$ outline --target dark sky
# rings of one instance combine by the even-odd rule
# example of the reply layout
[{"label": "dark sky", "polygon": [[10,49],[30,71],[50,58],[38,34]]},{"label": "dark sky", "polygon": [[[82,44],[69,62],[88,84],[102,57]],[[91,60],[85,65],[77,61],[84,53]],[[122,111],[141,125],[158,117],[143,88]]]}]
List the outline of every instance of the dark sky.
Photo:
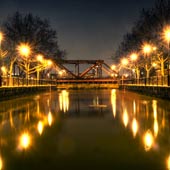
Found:
[{"label": "dark sky", "polygon": [[149,8],[155,5],[154,4],[155,0],[0,0],[0,21],[1,23],[8,15],[12,15],[15,11],[26,12],[30,12],[43,18],[49,19],[52,27],[57,30],[59,42],[60,47],[68,52],[67,59],[104,59],[107,63],[110,62],[110,57],[114,52],[117,48],[122,39],[123,35],[128,32],[131,28],[134,22],[138,19],[140,10],[143,8]]}]

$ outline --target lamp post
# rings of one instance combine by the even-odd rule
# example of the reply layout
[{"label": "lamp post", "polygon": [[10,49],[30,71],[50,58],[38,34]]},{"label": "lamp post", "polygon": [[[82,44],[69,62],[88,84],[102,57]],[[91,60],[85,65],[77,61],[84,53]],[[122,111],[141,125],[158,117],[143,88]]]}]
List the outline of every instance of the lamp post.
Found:
[{"label": "lamp post", "polygon": [[[37,83],[39,86],[40,82],[40,69],[41,71],[40,67],[41,67],[39,63],[36,70],[37,70]],[[42,63],[44,59],[42,55],[40,54],[38,55],[37,56],[37,62],[38,60],[41,64]]]},{"label": "lamp post", "polygon": [[45,69],[47,67],[52,65],[52,61],[50,60],[45,60],[43,56],[44,55],[39,54],[38,56],[37,54],[37,60],[39,63],[36,68],[37,72],[37,83],[40,84],[39,82],[40,78],[40,71]]},{"label": "lamp post", "polygon": [[137,80],[136,84],[137,83],[138,84],[139,83],[139,79],[140,73],[139,69],[136,63],[137,58],[138,60],[138,55],[136,53],[132,53],[130,56],[131,61],[134,63],[134,69],[136,74],[135,77]]},{"label": "lamp post", "polygon": [[26,74],[27,85],[28,85],[29,71],[30,64],[29,60],[29,56],[31,53],[31,49],[29,45],[24,43],[23,43],[19,45],[17,49],[18,49],[19,54],[23,57],[25,62],[25,67],[24,65]]},{"label": "lamp post", "polygon": [[[124,68],[125,67],[126,67],[129,62],[128,59],[124,58],[121,60],[121,63]],[[123,71],[122,78],[122,86],[124,83],[124,73]]]},{"label": "lamp post", "polygon": [[168,69],[167,67],[168,73],[168,87],[170,84],[170,78],[169,71],[170,67],[169,69],[170,65],[169,63],[170,55],[169,57],[170,47],[170,26],[168,26],[164,29],[163,34],[164,39],[167,43],[168,47]]},{"label": "lamp post", "polygon": [[[143,51],[145,59],[147,58],[151,51],[152,50],[151,45],[147,44],[144,44],[143,49]],[[149,82],[150,66],[149,68],[148,62],[145,63],[146,77],[146,84],[150,83]]]}]

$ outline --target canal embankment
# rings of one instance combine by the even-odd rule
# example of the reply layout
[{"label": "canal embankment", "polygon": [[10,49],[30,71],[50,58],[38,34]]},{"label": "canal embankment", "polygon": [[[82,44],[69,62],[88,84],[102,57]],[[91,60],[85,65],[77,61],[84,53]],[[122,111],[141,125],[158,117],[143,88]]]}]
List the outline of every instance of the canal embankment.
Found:
[{"label": "canal embankment", "polygon": [[129,85],[119,85],[119,87],[120,89],[132,91],[140,93],[145,95],[152,96],[165,99],[170,99],[170,87],[168,86],[155,86],[139,85],[131,85],[127,84]]},{"label": "canal embankment", "polygon": [[5,100],[7,100],[23,96],[25,96],[38,93],[46,91],[50,91],[51,90],[56,89],[56,86],[52,85],[43,85],[39,86],[21,86],[5,87],[0,87],[0,101]]}]

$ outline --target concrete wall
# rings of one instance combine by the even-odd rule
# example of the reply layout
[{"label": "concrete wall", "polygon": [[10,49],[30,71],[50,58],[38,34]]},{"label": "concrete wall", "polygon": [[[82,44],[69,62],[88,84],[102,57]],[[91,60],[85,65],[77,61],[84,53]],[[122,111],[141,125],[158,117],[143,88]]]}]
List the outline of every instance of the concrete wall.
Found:
[{"label": "concrete wall", "polygon": [[170,99],[170,87],[166,86],[145,86],[129,85],[120,85],[120,89],[123,89],[137,92],[142,93],[142,94],[152,96],[166,99]]},{"label": "concrete wall", "polygon": [[51,86],[48,85],[44,86],[29,86],[13,87],[1,87],[0,90],[0,101],[5,100],[11,99],[14,98],[21,96],[32,94],[38,93],[44,91],[50,91],[52,89],[56,88],[56,86]]}]

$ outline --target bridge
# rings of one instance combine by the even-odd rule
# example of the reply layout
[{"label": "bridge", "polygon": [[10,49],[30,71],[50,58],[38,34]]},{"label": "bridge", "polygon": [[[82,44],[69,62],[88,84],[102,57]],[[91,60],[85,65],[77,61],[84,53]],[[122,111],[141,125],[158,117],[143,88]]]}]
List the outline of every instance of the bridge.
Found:
[{"label": "bridge", "polygon": [[60,70],[59,74],[60,78],[64,78],[63,77],[70,79],[81,79],[98,78],[103,78],[103,71],[105,74],[105,76],[110,77],[110,78],[117,74],[116,72],[112,70],[110,66],[103,61],[105,60],[61,60],[56,63],[57,69]]}]

